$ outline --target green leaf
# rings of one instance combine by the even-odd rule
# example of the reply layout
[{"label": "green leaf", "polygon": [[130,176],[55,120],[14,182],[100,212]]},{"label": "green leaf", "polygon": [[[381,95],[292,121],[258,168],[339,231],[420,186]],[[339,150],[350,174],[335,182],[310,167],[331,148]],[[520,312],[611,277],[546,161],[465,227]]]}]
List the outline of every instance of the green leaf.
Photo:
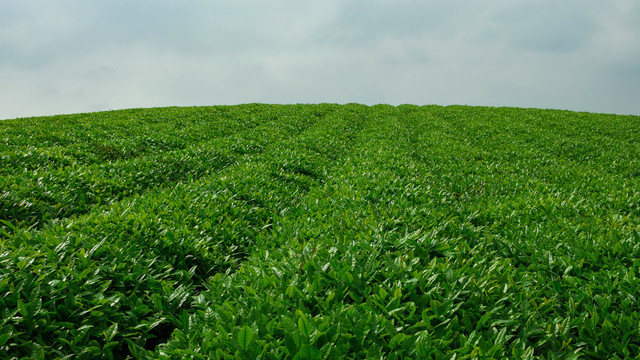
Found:
[{"label": "green leaf", "polygon": [[151,299],[153,303],[157,310],[162,311],[164,311],[165,310],[163,302],[163,298],[160,294],[154,293],[151,295]]},{"label": "green leaf", "polygon": [[320,351],[318,349],[311,345],[306,344],[301,347],[299,354],[300,355],[300,359],[311,360],[319,360],[321,357]]},{"label": "green leaf", "polygon": [[251,328],[249,326],[245,325],[239,332],[237,337],[238,343],[239,343],[242,350],[245,351],[248,349],[253,337],[253,333]]},{"label": "green leaf", "polygon": [[12,333],[10,332],[6,332],[1,334],[0,335],[0,347],[2,347],[11,337]]},{"label": "green leaf", "polygon": [[117,334],[118,328],[118,323],[115,323],[110,326],[109,327],[103,334],[108,342],[112,340],[115,336]]},{"label": "green leaf", "polygon": [[4,224],[6,226],[10,228],[13,232],[18,233],[19,231],[19,229],[17,228],[11,223],[3,219],[0,219],[0,222]]},{"label": "green leaf", "polygon": [[36,315],[41,311],[42,307],[42,299],[38,297],[30,302],[28,306],[30,316],[32,317]]},{"label": "green leaf", "polygon": [[566,317],[561,323],[561,328],[562,326],[561,332],[563,336],[567,336],[569,333],[571,326],[571,317]]},{"label": "green leaf", "polygon": [[505,327],[503,327],[498,333],[494,341],[494,344],[499,345],[503,345],[505,344],[506,336],[506,332],[507,328]]},{"label": "green leaf", "polygon": [[402,291],[400,287],[398,287],[394,292],[393,297],[396,298],[401,298],[402,296]]},{"label": "green leaf", "polygon": [[148,325],[148,331],[152,330],[153,329],[162,323],[165,322],[166,318],[163,317],[159,319]]},{"label": "green leaf", "polygon": [[303,336],[308,339],[309,339],[310,335],[312,331],[310,322],[307,320],[305,316],[300,316],[298,320],[298,328]]},{"label": "green leaf", "polygon": [[120,342],[118,341],[114,341],[110,342],[107,342],[102,348],[102,350],[103,352],[115,347],[116,346],[120,344]]},{"label": "green leaf", "polygon": [[141,359],[148,360],[152,359],[152,357],[147,350],[135,343],[131,340],[127,338],[124,338],[125,342],[126,342],[130,352],[133,354],[136,359]]},{"label": "green leaf", "polygon": [[[298,353],[299,346],[298,344],[291,333],[286,333],[285,336],[284,342],[286,347],[289,352],[290,355],[292,356]],[[295,331],[295,336],[296,334],[299,338],[299,333]]]},{"label": "green leaf", "polygon": [[17,306],[20,313],[24,318],[29,318],[30,316],[30,312],[29,314],[28,307],[20,300],[17,301]]},{"label": "green leaf", "polygon": [[43,360],[45,357],[45,352],[41,345],[37,343],[32,343],[30,347],[31,347],[31,358],[34,359]]},{"label": "green leaf", "polygon": [[388,293],[384,288],[380,287],[379,290],[379,295],[382,300],[386,299],[386,297]]}]

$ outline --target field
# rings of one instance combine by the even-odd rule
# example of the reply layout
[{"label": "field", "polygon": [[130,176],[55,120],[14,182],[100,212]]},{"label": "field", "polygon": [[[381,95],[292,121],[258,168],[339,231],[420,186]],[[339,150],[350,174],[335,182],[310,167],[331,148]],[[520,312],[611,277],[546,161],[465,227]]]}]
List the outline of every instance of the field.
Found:
[{"label": "field", "polygon": [[640,117],[532,109],[452,106],[276,105],[251,104],[234,106],[140,109],[1,121],[0,126],[0,359],[342,359],[610,359],[640,357]]}]

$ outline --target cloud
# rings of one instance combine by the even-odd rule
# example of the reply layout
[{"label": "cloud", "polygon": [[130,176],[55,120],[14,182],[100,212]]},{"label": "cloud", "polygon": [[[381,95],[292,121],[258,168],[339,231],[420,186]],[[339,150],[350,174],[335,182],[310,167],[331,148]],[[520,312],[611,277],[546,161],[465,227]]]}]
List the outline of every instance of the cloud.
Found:
[{"label": "cloud", "polygon": [[272,2],[249,0],[122,1],[116,0],[106,2],[71,0],[56,2],[35,0],[0,3],[0,118],[149,106],[230,104],[248,102],[294,103],[299,102],[425,103],[549,107],[591,111],[640,114],[640,107],[634,99],[640,91],[638,60],[640,56],[640,7],[635,0],[606,1],[498,0],[487,4],[475,1],[362,0],[313,2],[296,0]]},{"label": "cloud", "polygon": [[508,40],[510,46],[533,51],[564,52],[576,51],[588,41],[598,30],[597,15],[605,9],[604,3],[600,1],[568,1],[538,0],[540,1],[516,2],[511,2],[498,11],[494,19],[502,36]]}]

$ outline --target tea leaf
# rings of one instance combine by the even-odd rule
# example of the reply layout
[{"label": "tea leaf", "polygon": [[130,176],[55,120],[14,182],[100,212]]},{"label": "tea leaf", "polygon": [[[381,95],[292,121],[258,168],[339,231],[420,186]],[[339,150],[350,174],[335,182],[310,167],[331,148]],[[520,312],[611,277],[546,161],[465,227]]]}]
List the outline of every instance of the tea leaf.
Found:
[{"label": "tea leaf", "polygon": [[252,330],[249,326],[245,325],[241,329],[238,334],[238,342],[240,346],[243,351],[247,351],[252,340],[253,336],[253,334]]}]

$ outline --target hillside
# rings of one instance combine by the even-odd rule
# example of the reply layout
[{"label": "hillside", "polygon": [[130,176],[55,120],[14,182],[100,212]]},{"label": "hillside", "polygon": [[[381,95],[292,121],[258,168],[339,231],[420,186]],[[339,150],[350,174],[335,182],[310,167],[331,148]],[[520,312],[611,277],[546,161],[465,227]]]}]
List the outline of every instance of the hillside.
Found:
[{"label": "hillside", "polygon": [[205,359],[329,359],[602,358],[640,357],[640,117],[532,109],[452,106],[275,105],[252,104],[233,106],[141,109],[0,121],[0,359],[67,359],[182,358]]}]

